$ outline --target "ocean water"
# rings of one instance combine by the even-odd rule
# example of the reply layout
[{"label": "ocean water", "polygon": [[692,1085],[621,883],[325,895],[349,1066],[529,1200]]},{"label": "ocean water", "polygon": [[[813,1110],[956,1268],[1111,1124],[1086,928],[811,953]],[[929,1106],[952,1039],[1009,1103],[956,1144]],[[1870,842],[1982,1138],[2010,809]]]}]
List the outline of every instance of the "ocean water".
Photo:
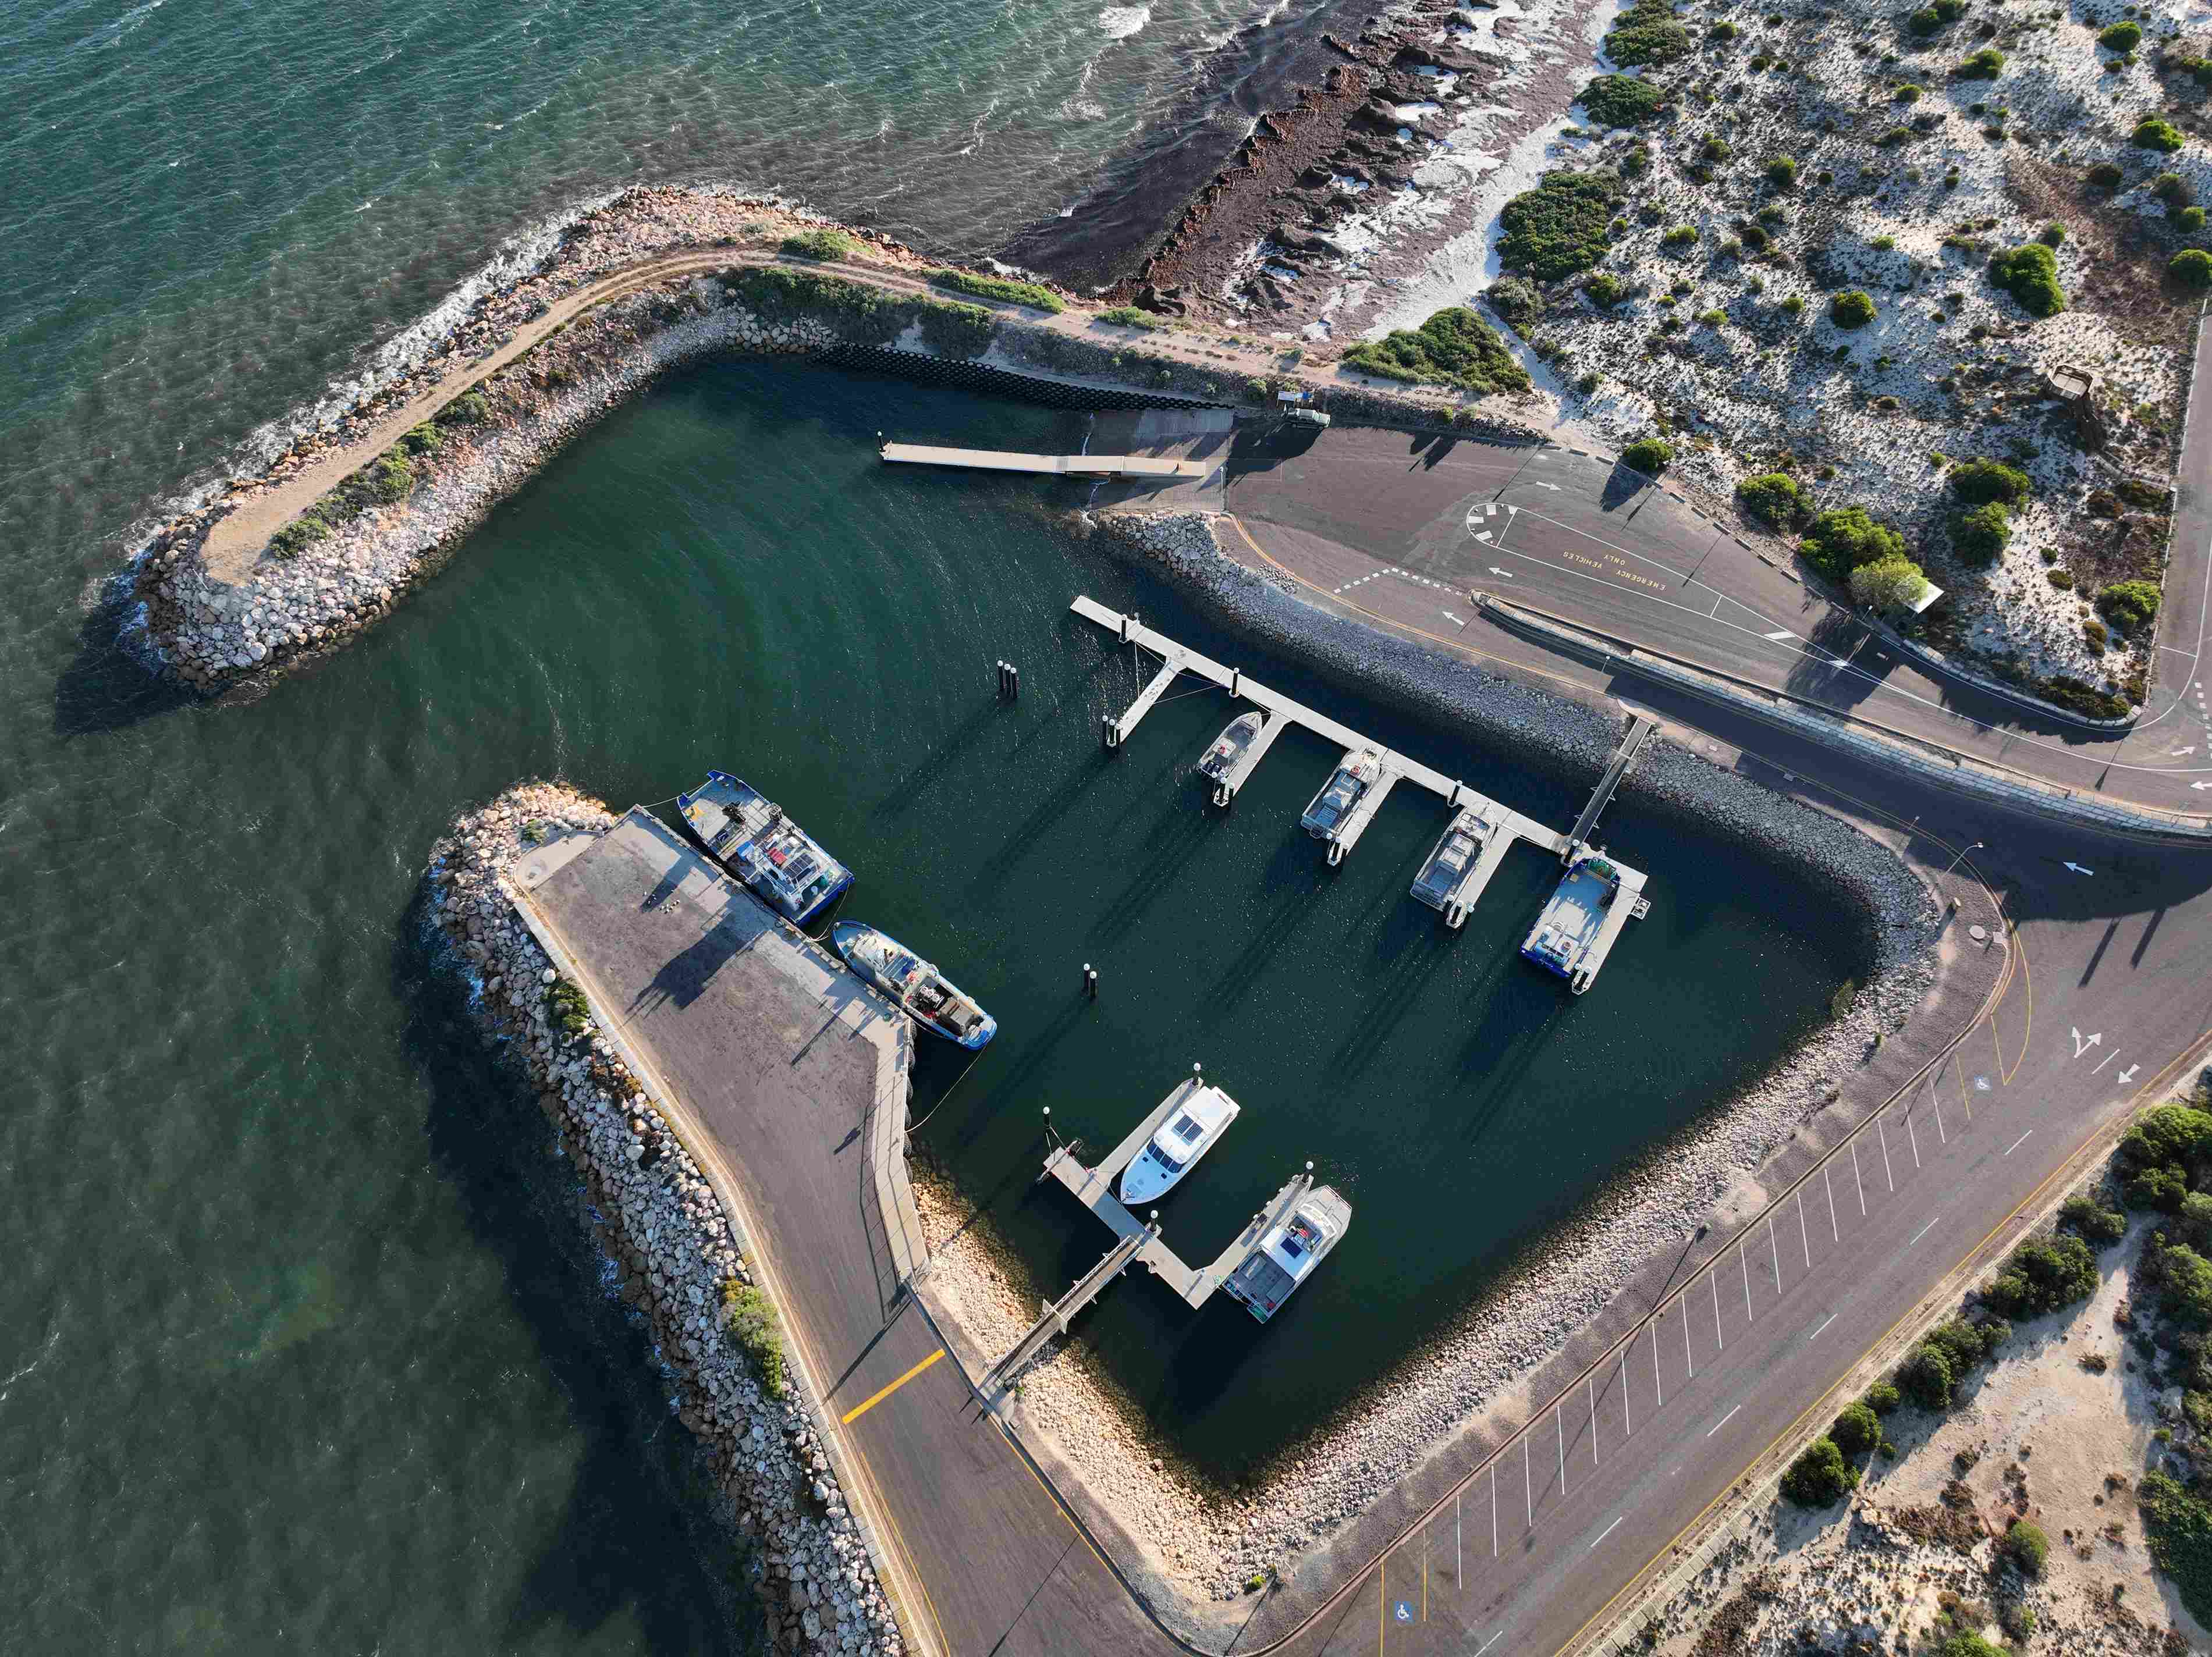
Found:
[{"label": "ocean water", "polygon": [[[1616,814],[1613,836],[1669,892],[1591,996],[1569,1008],[1499,949],[1540,883],[1534,858],[1510,871],[1468,932],[1443,943],[1398,895],[1429,826],[1394,801],[1341,878],[1324,883],[1285,827],[1322,760],[1286,742],[1231,821],[1208,819],[1175,774],[1223,713],[1210,697],[1164,705],[1115,768],[1097,757],[1094,718],[1127,671],[1060,617],[1079,588],[1212,639],[1169,595],[1070,533],[1024,486],[879,475],[869,444],[888,403],[903,427],[983,443],[1064,440],[1063,416],[788,366],[705,367],[620,413],[493,520],[448,569],[358,646],[246,707],[176,707],[118,649],[100,585],[141,525],[257,433],[362,369],[510,238],[634,178],[768,184],[950,251],[985,251],[1236,104],[1237,7],[519,5],[203,8],[155,3],[21,9],[0,19],[9,190],[1,198],[0,1011],[9,1035],[0,1253],[0,1617],[23,1651],[748,1652],[758,1644],[743,1569],[642,1332],[611,1296],[541,1117],[481,1042],[416,910],[419,866],[449,819],[522,776],[559,775],[617,802],[661,799],[710,762],[755,772],[863,870],[853,911],[927,945],[1000,1012],[1006,1032],[971,1074],[927,1061],[927,1144],[1048,1280],[1097,1241],[1002,1186],[1032,1155],[1036,1108],[1103,1134],[1199,1059],[1254,1113],[1170,1219],[1191,1249],[1286,1157],[1312,1156],[1364,1202],[1358,1240],[1311,1293],[1314,1325],[1356,1290],[1409,1337],[1626,1154],[1782,1047],[1857,962],[1829,909],[1785,877],[1747,865],[1724,891],[1688,877],[1710,853],[1691,832]],[[1257,1450],[1220,1428],[1269,1371],[1220,1324],[1172,1325],[1139,1292],[1116,1292],[1094,1327],[1140,1334],[1123,1381],[1233,1472]],[[1413,1142],[1437,1144],[1478,1226],[1432,1255],[1388,1201]],[[1472,754],[1455,768],[1554,817],[1573,786]],[[1624,1008],[1658,994],[1667,1039],[1629,1056]],[[988,661],[1023,661],[1023,709],[990,707]],[[1100,1008],[1072,1005],[1074,953],[1105,965]],[[1381,733],[1427,752],[1443,739],[1336,700]],[[1317,1376],[1322,1403],[1362,1383],[1349,1360]]]}]

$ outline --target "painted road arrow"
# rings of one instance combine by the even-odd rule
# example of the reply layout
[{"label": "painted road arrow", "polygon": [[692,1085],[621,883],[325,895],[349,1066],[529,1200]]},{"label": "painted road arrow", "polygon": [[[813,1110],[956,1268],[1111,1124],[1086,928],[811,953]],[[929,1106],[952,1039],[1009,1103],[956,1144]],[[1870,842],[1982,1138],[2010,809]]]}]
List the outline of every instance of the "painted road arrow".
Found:
[{"label": "painted road arrow", "polygon": [[2085,1039],[2076,1028],[2071,1028],[2070,1032],[2075,1047],[2075,1058],[2078,1059],[2088,1048],[2100,1045],[2101,1041],[2101,1032],[2094,1033]]},{"label": "painted road arrow", "polygon": [[2118,1074],[2116,1080],[2122,1084],[2130,1083],[2140,1068],[2139,1065],[2133,1065]]},{"label": "painted road arrow", "polygon": [[2198,781],[2191,784],[2192,791],[2201,791],[2212,786],[2212,784]]},{"label": "painted road arrow", "polygon": [[1495,566],[1491,566],[1489,569],[1490,573],[1504,579],[1513,579],[1511,573]]},{"label": "painted road arrow", "polygon": [[2068,860],[2063,863],[2063,866],[2070,871],[2084,876],[2090,876],[2094,874],[2093,870]]}]

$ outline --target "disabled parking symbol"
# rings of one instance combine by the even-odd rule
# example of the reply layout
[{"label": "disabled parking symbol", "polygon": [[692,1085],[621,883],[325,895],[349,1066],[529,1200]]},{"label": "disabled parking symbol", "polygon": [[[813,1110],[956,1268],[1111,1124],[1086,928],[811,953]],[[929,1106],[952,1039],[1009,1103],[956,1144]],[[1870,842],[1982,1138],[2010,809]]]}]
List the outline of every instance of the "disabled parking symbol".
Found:
[{"label": "disabled parking symbol", "polygon": [[1413,1620],[1413,1609],[1409,1602],[1402,1599],[1395,1603],[1393,1614],[1395,1621],[1401,1624],[1407,1624]]}]

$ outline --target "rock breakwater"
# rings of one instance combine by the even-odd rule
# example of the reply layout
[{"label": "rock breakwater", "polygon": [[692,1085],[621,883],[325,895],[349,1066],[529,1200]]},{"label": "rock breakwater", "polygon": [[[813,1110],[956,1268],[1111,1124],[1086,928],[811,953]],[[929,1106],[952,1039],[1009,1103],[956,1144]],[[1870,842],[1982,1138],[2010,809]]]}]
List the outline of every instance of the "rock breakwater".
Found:
[{"label": "rock breakwater", "polygon": [[866,1539],[847,1505],[809,1402],[739,1342],[725,1308],[756,1303],[744,1237],[644,1085],[594,1029],[581,997],[558,973],[516,913],[504,872],[514,859],[558,836],[601,835],[618,821],[604,805],[558,784],[534,783],[516,788],[459,820],[434,849],[425,876],[430,913],[471,986],[483,1029],[520,1064],[592,1199],[599,1244],[620,1273],[622,1297],[647,1320],[678,1393],[678,1418],[701,1441],[714,1479],[754,1548],[750,1570],[776,1651],[816,1657],[900,1657],[905,1643],[877,1576]]}]

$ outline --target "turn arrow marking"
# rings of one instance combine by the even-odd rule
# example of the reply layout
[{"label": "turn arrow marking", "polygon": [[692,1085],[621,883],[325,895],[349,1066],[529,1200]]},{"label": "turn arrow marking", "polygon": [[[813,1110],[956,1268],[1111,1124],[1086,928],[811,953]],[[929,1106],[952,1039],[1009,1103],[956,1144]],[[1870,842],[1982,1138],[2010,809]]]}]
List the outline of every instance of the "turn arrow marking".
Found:
[{"label": "turn arrow marking", "polygon": [[1512,579],[1512,573],[1492,565],[1489,568],[1490,573],[1497,576],[1506,579]]},{"label": "turn arrow marking", "polygon": [[2101,1044],[2101,1032],[2094,1033],[2084,1038],[2076,1028],[2072,1028],[2070,1031],[2075,1047],[2074,1057],[2078,1059],[2088,1048]]},{"label": "turn arrow marking", "polygon": [[2094,874],[2093,870],[2068,860],[2063,863],[2063,866],[2070,871],[2084,876],[2090,876]]},{"label": "turn arrow marking", "polygon": [[2122,1084],[2130,1083],[2140,1068],[2140,1065],[2132,1065],[2125,1070],[2118,1073],[2116,1080]]}]

